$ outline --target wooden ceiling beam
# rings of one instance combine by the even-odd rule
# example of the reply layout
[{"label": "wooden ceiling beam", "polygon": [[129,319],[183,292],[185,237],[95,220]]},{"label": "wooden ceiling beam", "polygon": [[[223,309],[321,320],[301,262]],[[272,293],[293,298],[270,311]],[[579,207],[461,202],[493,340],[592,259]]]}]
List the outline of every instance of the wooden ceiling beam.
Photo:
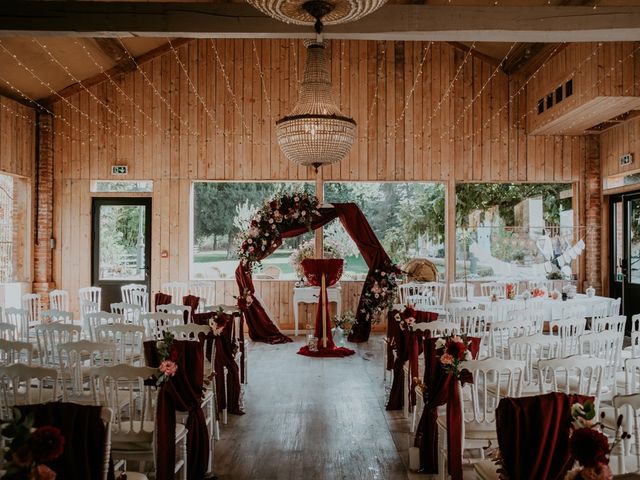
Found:
[{"label": "wooden ceiling beam", "polygon": [[507,75],[522,74],[526,76],[534,71],[550,58],[550,56],[558,53],[567,46],[567,43],[560,44],[558,43],[526,43],[517,46],[515,53],[503,64],[503,70]]},{"label": "wooden ceiling beam", "polygon": [[[533,42],[635,41],[640,37],[640,6],[600,6],[596,10],[588,6],[498,6],[416,5],[388,4],[360,21],[326,28],[325,38],[375,40]],[[244,3],[160,2],[147,2],[45,1],[26,0],[17,2],[6,2],[0,12],[0,35],[41,35],[105,37],[122,36],[156,36],[238,38],[307,38],[313,35],[311,27],[283,23],[266,16]]]},{"label": "wooden ceiling beam", "polygon": [[123,71],[128,71],[135,70],[135,63],[127,53],[121,42],[117,39],[105,37],[98,37],[93,39],[102,52],[110,58],[115,64],[123,69]]},{"label": "wooden ceiling beam", "polygon": [[[170,50],[171,46],[167,43],[158,47],[135,58],[135,61],[131,60],[123,47],[123,52],[129,61],[119,63],[104,73],[100,73],[82,81],[68,86],[58,92],[42,99],[38,100],[39,103],[48,107],[61,100],[61,97],[66,98],[87,88],[94,86],[108,80],[107,76],[112,77],[125,73],[136,70],[137,66],[148,62]],[[171,42],[176,49],[193,39],[176,39]],[[117,41],[118,45],[121,42]]]}]

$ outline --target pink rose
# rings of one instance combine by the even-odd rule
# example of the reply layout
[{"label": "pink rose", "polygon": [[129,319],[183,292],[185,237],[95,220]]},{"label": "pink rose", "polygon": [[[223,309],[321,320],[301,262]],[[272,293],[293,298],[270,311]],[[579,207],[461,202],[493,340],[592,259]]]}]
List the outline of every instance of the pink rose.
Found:
[{"label": "pink rose", "polygon": [[441,356],[441,360],[442,364],[446,365],[450,365],[453,364],[453,356],[447,353],[446,353]]},{"label": "pink rose", "polygon": [[47,466],[43,464],[40,464],[33,468],[32,473],[34,480],[56,480],[56,473]]},{"label": "pink rose", "polygon": [[176,363],[170,360],[165,360],[160,363],[159,369],[163,374],[169,377],[171,377],[175,375],[178,367],[177,367]]}]

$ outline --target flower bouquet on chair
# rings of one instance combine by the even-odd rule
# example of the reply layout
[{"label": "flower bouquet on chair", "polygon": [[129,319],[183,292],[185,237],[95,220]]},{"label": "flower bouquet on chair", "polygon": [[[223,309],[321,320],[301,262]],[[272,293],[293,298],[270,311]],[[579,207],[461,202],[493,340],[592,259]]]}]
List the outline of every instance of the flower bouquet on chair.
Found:
[{"label": "flower bouquet on chair", "polygon": [[343,347],[336,347],[333,341],[331,330],[331,319],[329,309],[329,303],[327,295],[327,288],[333,285],[339,280],[342,275],[344,261],[341,259],[306,259],[301,262],[306,278],[311,285],[320,287],[318,306],[316,317],[315,332],[315,336],[318,340],[317,351],[313,351],[307,346],[303,346],[298,353],[305,356],[324,357],[341,357],[351,355],[355,353],[354,351]]}]

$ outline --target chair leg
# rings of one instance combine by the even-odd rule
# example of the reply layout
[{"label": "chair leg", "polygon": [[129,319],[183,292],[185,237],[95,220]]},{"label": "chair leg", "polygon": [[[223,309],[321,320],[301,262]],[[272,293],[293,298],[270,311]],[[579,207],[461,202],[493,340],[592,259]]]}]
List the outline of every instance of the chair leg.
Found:
[{"label": "chair leg", "polygon": [[182,442],[181,449],[181,453],[183,461],[183,464],[181,470],[181,480],[187,480],[187,445],[186,434]]}]

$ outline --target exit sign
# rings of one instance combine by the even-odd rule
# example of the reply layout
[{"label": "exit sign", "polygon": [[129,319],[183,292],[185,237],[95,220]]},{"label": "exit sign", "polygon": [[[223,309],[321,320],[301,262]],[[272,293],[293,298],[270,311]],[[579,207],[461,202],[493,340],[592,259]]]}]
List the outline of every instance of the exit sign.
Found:
[{"label": "exit sign", "polygon": [[623,166],[630,165],[633,161],[633,156],[631,153],[627,153],[629,154],[621,155],[619,161],[621,166]]},{"label": "exit sign", "polygon": [[127,175],[128,173],[128,166],[124,165],[113,165],[111,168],[112,175]]}]

